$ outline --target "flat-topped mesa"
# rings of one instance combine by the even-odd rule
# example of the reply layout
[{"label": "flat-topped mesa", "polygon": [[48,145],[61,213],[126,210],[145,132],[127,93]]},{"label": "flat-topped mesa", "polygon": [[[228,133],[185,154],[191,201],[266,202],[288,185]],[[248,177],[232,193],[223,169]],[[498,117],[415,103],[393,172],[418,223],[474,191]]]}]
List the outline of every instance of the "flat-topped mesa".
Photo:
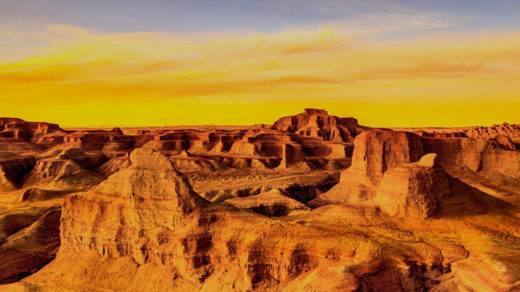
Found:
[{"label": "flat-topped mesa", "polygon": [[42,122],[28,122],[21,119],[15,118],[0,118],[0,137],[5,138],[17,139],[25,141],[35,141],[42,136],[56,132],[63,132],[59,125],[50,123]]},{"label": "flat-topped mesa", "polygon": [[272,128],[280,131],[292,133],[304,136],[316,137],[326,141],[347,142],[352,142],[354,137],[361,132],[364,128],[358,124],[357,120],[353,118],[341,118],[329,115],[327,111],[320,109],[311,109],[307,108],[304,112],[294,116],[289,116],[281,118],[274,123]]},{"label": "flat-topped mesa", "polygon": [[444,137],[448,138],[453,137],[469,137],[479,139],[485,139],[496,138],[499,136],[506,136],[511,138],[516,141],[519,141],[520,137],[520,124],[515,124],[504,123],[488,126],[477,126],[463,127],[441,128],[411,128],[407,129],[425,137],[436,137],[440,138]]},{"label": "flat-topped mesa", "polygon": [[311,115],[328,115],[328,113],[327,111],[323,109],[305,108],[304,111],[306,114]]},{"label": "flat-topped mesa", "polygon": [[120,133],[120,131],[114,130],[109,131],[80,131],[71,133],[64,136],[62,143],[88,151],[93,151],[102,150],[106,152],[120,151],[125,152],[130,151],[134,146],[134,138],[130,136],[126,136]]}]

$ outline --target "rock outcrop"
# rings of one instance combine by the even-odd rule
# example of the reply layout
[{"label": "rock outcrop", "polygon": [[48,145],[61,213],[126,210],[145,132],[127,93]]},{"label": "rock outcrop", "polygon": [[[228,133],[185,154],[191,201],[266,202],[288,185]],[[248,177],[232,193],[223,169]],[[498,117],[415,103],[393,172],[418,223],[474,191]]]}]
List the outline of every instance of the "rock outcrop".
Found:
[{"label": "rock outcrop", "polygon": [[61,189],[86,190],[104,180],[104,176],[91,171],[85,170],[72,160],[66,159],[47,158],[39,160],[33,170],[29,172],[24,180],[23,187],[46,186],[55,189]]},{"label": "rock outcrop", "polygon": [[340,118],[328,115],[327,111],[319,109],[305,109],[304,113],[293,116],[283,117],[274,123],[273,128],[280,131],[299,134],[298,135],[313,137],[318,137],[326,141],[337,141],[352,142],[355,136],[361,132],[364,128],[359,125],[356,119],[352,118]]},{"label": "rock outcrop", "polygon": [[225,200],[223,203],[227,205],[233,206],[238,208],[250,210],[267,216],[276,216],[276,217],[288,215],[291,211],[298,210],[307,210],[311,209],[304,204],[294,199],[289,197],[280,190],[278,189],[274,189],[267,192],[245,197],[241,197]]},{"label": "rock outcrop", "polygon": [[41,136],[50,134],[56,132],[65,132],[56,124],[47,123],[41,122],[27,122],[23,120],[15,118],[0,118],[0,137],[14,139],[18,139],[26,141],[34,141],[38,140]]},{"label": "rock outcrop", "polygon": [[426,137],[442,138],[459,137],[469,137],[477,139],[493,139],[502,136],[508,137],[517,142],[518,144],[520,137],[520,125],[504,123],[499,125],[485,126],[456,127],[452,128],[438,128],[434,127],[424,128],[401,128],[398,130],[410,131]]},{"label": "rock outcrop", "polygon": [[111,159],[100,166],[96,171],[97,172],[102,174],[106,176],[107,177],[117,172],[122,169],[127,168],[131,165],[130,161],[129,156],[128,154],[120,156],[119,156],[111,158]]},{"label": "rock outcrop", "polygon": [[[406,188],[405,197],[400,197],[398,201],[407,203],[398,207],[400,214],[415,215],[400,221],[380,214],[377,209],[367,206],[341,205],[321,207],[311,212],[303,210],[297,211],[281,220],[206,202],[191,190],[188,182],[176,171],[167,157],[151,149],[137,149],[130,156],[131,166],[114,174],[105,182],[85,193],[66,197],[63,209],[61,239],[62,243],[56,259],[37,273],[10,287],[48,289],[63,287],[70,289],[89,289],[165,291],[192,290],[247,290],[286,291],[315,290],[320,291],[377,289],[381,291],[434,289],[441,286],[441,280],[456,288],[465,282],[458,280],[442,280],[449,275],[452,264],[467,259],[468,253],[464,246],[476,252],[483,243],[475,244],[465,235],[458,219],[446,219],[449,224],[438,224],[418,217],[431,214],[427,206],[424,213],[413,211],[424,205],[408,203],[421,198],[430,189],[424,179],[418,183],[418,187]],[[438,175],[444,174],[435,156],[428,154],[415,164],[403,164],[409,183],[415,179],[432,178],[432,188],[444,191],[444,182]],[[513,289],[517,286],[513,280],[500,280],[492,285]],[[473,230],[485,222],[486,218],[472,217],[479,223],[467,227]],[[494,271],[500,277],[511,276],[508,272]],[[386,184],[386,174],[382,177],[381,186]],[[516,222],[500,223],[511,227]],[[70,265],[71,260],[83,265]],[[411,237],[412,232],[417,232],[417,238]],[[453,243],[449,238],[461,238]],[[515,250],[505,247],[509,253]]]},{"label": "rock outcrop", "polygon": [[[85,264],[68,267],[65,277],[60,276],[59,282],[68,287],[86,289],[135,289],[173,291],[180,289],[199,290],[220,288],[237,290],[258,289],[275,289],[294,280],[295,290],[300,276],[308,279],[310,287],[331,287],[326,284],[311,280],[313,276],[308,273],[314,269],[338,273],[338,281],[342,282],[339,264],[352,257],[365,257],[366,251],[353,252],[354,246],[341,244],[342,238],[316,229],[285,224],[275,221],[266,221],[257,214],[210,204],[193,192],[188,182],[174,169],[170,159],[151,149],[137,149],[130,154],[131,166],[116,173],[87,193],[71,195],[64,200],[61,233],[61,246],[56,260],[26,282],[44,280],[56,283],[52,279],[63,272],[64,264],[73,258]],[[109,277],[111,269],[125,272],[131,278]],[[329,238],[325,241],[308,243],[309,236]],[[334,268],[330,269],[330,263],[334,263]],[[262,223],[262,229],[257,228]]]},{"label": "rock outcrop", "polygon": [[425,137],[408,132],[385,130],[367,130],[356,137],[351,166],[342,172],[339,184],[332,188],[329,192],[322,194],[318,200],[313,203],[317,205],[336,202],[352,202],[370,200],[374,198],[385,173],[394,168],[418,161],[425,153],[435,153],[439,164],[450,174],[467,182],[473,181],[479,184],[520,186],[520,151],[513,150],[494,139],[478,139],[466,137],[439,138]]},{"label": "rock outcrop", "polygon": [[[60,216],[61,212],[60,208],[55,208],[46,212],[34,221],[30,217],[11,218],[11,220],[28,220],[28,226],[16,232],[11,232],[8,237],[0,241],[0,278],[0,284],[4,284],[14,282],[36,271],[45,265],[55,257],[60,243],[59,238],[59,234]],[[3,222],[7,218],[0,218],[0,230]],[[16,222],[8,222],[12,224]]]},{"label": "rock outcrop", "polygon": [[367,130],[357,136],[354,145],[354,150],[351,166],[342,172],[339,184],[334,187],[328,192],[320,196],[320,200],[330,202],[353,201],[360,201],[373,199],[375,196],[384,174],[387,170],[404,165],[404,164],[418,161],[423,154],[423,144],[420,136],[407,132],[399,132],[387,130]]},{"label": "rock outcrop", "polygon": [[517,140],[520,136],[520,125],[504,123],[500,125],[495,125],[487,127],[478,126],[474,127],[469,127],[462,130],[470,137],[481,138],[495,138],[499,136],[505,136],[514,138]]},{"label": "rock outcrop", "polygon": [[0,159],[0,191],[10,191],[19,188],[22,182],[23,177],[35,166],[36,162],[35,157],[18,157],[14,155],[8,158]]},{"label": "rock outcrop", "polygon": [[437,214],[439,210],[441,202],[451,194],[450,183],[447,175],[438,161],[437,154],[427,154],[421,158],[419,162],[407,164],[401,167],[395,167],[385,172],[375,198],[375,201],[383,211],[392,216],[427,218]]}]

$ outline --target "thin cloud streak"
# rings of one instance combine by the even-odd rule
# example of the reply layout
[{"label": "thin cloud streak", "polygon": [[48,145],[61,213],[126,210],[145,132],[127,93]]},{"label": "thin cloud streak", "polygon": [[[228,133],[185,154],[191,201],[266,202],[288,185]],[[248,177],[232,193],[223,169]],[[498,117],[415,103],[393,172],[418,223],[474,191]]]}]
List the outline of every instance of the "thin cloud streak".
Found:
[{"label": "thin cloud streak", "polygon": [[[1,102],[5,105],[0,115],[21,114],[20,107],[34,119],[46,112],[67,126],[73,123],[71,116],[87,123],[93,111],[100,113],[95,123],[116,124],[109,110],[119,107],[130,118],[145,115],[146,123],[153,125],[167,120],[171,123],[184,123],[199,116],[217,123],[254,123],[258,120],[245,121],[233,120],[233,116],[222,116],[219,112],[211,113],[209,109],[197,113],[188,107],[205,108],[217,102],[219,108],[232,104],[253,107],[257,110],[269,110],[274,102],[283,102],[292,108],[310,103],[326,106],[358,107],[350,115],[362,114],[367,121],[392,125],[391,112],[375,112],[370,115],[366,108],[380,104],[406,105],[406,108],[436,106],[443,103],[457,105],[469,102],[485,104],[492,94],[497,104],[506,104],[519,96],[520,90],[517,86],[520,75],[520,33],[513,33],[432,39],[384,40],[377,41],[354,38],[345,32],[331,29],[266,34],[252,33],[197,35],[185,35],[154,32],[132,33],[100,33],[88,29],[65,26],[52,26],[49,41],[54,44],[40,50],[40,55],[0,64]],[[56,113],[51,107],[66,108],[78,111],[75,115]],[[432,113],[425,113],[417,123],[424,123],[435,118]],[[138,103],[143,112],[135,113],[135,107]],[[474,106],[475,113],[486,108]],[[171,116],[172,105],[178,114]],[[496,115],[488,118],[499,119],[505,117]]]}]

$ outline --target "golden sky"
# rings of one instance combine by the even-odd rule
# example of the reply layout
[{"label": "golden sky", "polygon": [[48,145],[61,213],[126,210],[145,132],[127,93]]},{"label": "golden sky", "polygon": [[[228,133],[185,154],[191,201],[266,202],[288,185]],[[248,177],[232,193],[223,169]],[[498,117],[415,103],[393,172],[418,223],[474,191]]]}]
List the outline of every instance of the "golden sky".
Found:
[{"label": "golden sky", "polygon": [[355,34],[326,27],[269,32],[227,31],[215,33],[107,32],[77,26],[49,25],[33,34],[45,40],[45,45],[9,56],[0,56],[0,116],[20,117],[27,120],[55,122],[63,126],[135,126],[193,124],[242,124],[271,123],[279,117],[299,113],[306,107],[323,108],[338,116],[358,118],[361,124],[373,126],[427,126],[486,125],[504,122],[520,123],[520,32],[445,33],[396,39],[361,38]]}]

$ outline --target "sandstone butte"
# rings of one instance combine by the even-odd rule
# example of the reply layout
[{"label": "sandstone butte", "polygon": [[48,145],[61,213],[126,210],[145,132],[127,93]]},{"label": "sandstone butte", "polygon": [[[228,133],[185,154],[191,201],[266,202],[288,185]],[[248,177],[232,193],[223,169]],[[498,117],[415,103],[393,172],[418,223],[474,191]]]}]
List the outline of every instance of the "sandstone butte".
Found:
[{"label": "sandstone butte", "polygon": [[90,129],[62,129],[58,125],[0,117],[0,291],[520,291],[520,126],[505,124],[488,127],[381,129],[360,126],[356,119],[331,116],[324,110],[306,109],[303,113],[279,119],[273,125]]}]

